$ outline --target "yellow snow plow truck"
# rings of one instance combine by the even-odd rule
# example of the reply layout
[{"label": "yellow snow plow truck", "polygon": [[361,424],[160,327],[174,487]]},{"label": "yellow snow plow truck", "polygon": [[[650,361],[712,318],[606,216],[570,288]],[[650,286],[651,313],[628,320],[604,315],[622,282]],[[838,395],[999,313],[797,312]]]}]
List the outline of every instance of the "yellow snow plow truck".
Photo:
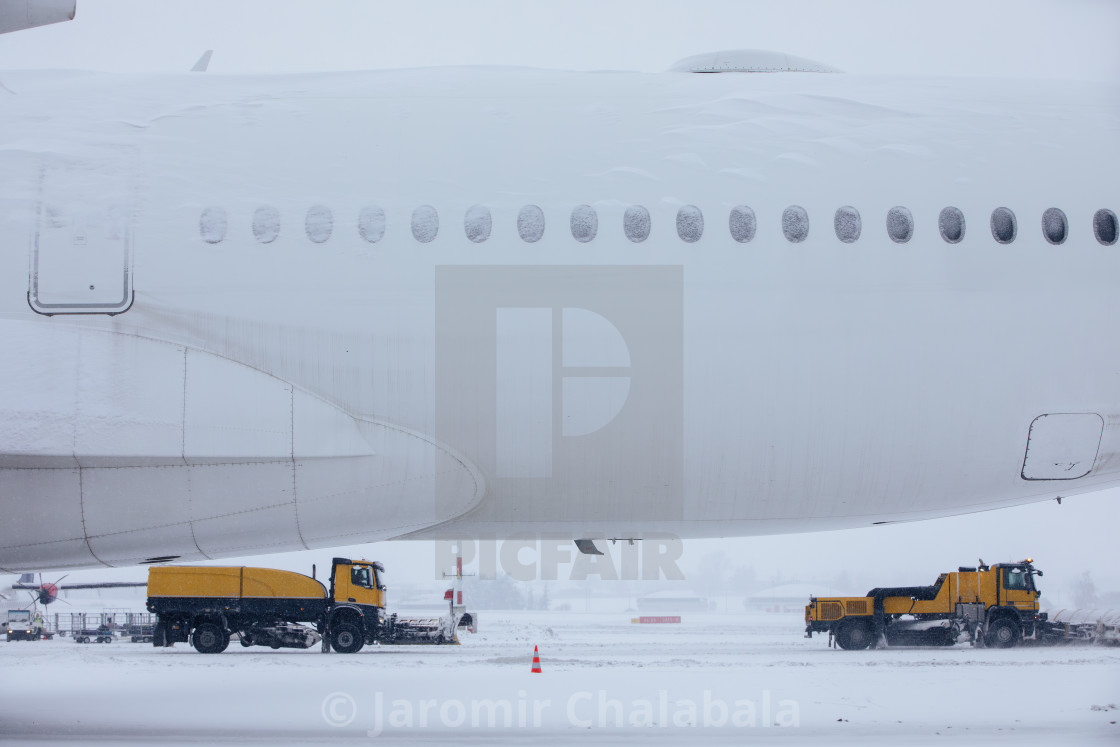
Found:
[{"label": "yellow snow plow truck", "polygon": [[953,645],[963,632],[973,644],[1010,648],[1025,639],[1036,639],[1046,635],[1046,613],[1039,613],[1038,592],[1032,577],[1044,575],[1028,559],[1020,562],[960,567],[957,572],[942,573],[931,586],[874,588],[862,597],[812,597],[805,610],[806,637],[825,632],[843,649],[864,649],[871,645]]},{"label": "yellow snow plow truck", "polygon": [[477,617],[463,608],[461,590],[456,598],[449,590],[444,598],[450,600],[448,616],[421,618],[403,618],[385,611],[386,589],[382,582],[383,567],[379,562],[333,558],[329,590],[315,578],[284,570],[244,567],[169,566],[149,568],[147,609],[159,617],[152,636],[154,646],[170,646],[177,642],[190,642],[200,653],[221,653],[234,637],[244,646],[267,646],[273,648],[309,648],[322,640],[324,653],[331,648],[340,653],[356,653],[366,644],[435,644],[458,643],[456,635],[458,628],[475,629]]}]

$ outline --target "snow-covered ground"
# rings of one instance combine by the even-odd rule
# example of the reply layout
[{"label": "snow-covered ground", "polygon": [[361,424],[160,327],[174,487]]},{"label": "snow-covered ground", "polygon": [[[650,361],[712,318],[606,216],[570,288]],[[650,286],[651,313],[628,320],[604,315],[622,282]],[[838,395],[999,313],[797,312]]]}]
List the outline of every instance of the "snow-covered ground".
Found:
[{"label": "snow-covered ground", "polygon": [[[829,649],[825,638],[803,639],[800,616],[784,614],[687,614],[681,624],[633,625],[630,615],[532,612],[485,612],[477,635],[466,635],[460,647],[368,647],[355,656],[232,646],[220,656],[203,656],[184,644],[163,650],[140,644],[79,645],[70,640],[0,643],[0,739],[41,744],[68,742],[127,743],[337,743],[351,741],[430,743],[452,740],[476,744],[499,742],[569,743],[573,738],[605,743],[708,741],[795,744],[877,743],[1116,744],[1120,739],[1120,649],[1095,647],[992,649],[898,649],[851,652]],[[529,672],[534,644],[539,647],[543,674]]]}]

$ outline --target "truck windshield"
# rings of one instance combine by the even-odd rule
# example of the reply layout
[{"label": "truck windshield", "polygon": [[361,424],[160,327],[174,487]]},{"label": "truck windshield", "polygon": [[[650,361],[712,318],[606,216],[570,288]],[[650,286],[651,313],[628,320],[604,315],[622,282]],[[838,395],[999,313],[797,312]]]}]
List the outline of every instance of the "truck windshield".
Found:
[{"label": "truck windshield", "polygon": [[1031,575],[1020,568],[1004,568],[1004,588],[1008,590],[1021,590],[1028,591],[1033,590],[1033,584],[1031,579]]},{"label": "truck windshield", "polygon": [[30,611],[26,610],[13,610],[8,612],[8,618],[9,624],[14,624],[30,622]]}]

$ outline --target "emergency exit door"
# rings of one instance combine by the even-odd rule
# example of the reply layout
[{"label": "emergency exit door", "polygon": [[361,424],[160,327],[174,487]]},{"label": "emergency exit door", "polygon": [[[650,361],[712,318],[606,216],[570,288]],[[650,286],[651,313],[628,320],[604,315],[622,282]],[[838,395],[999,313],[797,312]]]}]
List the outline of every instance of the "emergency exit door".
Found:
[{"label": "emergency exit door", "polygon": [[129,157],[123,156],[112,160],[52,162],[45,164],[40,171],[40,186],[35,225],[32,234],[29,303],[34,310],[43,314],[117,314],[129,309],[133,296],[131,269],[133,214],[133,190]]}]

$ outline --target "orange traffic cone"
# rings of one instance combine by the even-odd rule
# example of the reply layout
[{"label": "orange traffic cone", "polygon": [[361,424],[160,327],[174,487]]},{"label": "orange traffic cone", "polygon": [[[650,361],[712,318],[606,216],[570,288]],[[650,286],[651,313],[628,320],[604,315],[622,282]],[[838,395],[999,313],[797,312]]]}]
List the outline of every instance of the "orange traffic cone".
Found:
[{"label": "orange traffic cone", "polygon": [[535,644],[534,649],[534,654],[532,664],[531,673],[542,673],[541,665],[539,655],[538,647]]}]

